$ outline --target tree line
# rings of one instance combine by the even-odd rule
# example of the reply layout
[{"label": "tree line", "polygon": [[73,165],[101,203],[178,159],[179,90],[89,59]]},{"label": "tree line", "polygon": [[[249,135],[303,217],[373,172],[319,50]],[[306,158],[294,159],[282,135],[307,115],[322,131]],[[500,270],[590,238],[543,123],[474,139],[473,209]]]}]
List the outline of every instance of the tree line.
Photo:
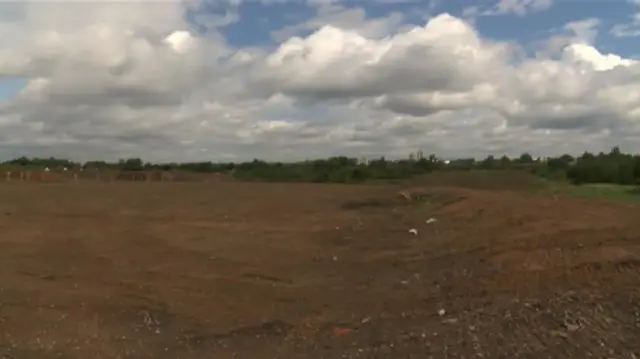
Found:
[{"label": "tree line", "polygon": [[139,158],[122,159],[116,162],[94,161],[80,163],[58,158],[32,158],[22,157],[4,162],[4,166],[38,169],[50,168],[52,170],[63,168],[72,169],[141,171],[150,170],[177,171],[227,174],[237,179],[251,181],[297,182],[340,183],[359,183],[367,181],[388,181],[405,179],[435,171],[506,170],[523,170],[549,179],[566,179],[576,184],[593,183],[608,183],[633,185],[640,185],[640,155],[622,153],[617,146],[607,153],[602,152],[597,154],[586,152],[576,157],[566,154],[556,157],[535,159],[527,152],[516,158],[489,156],[481,160],[466,158],[451,160],[443,160],[433,154],[426,157],[392,160],[382,158],[365,161],[343,156],[296,162],[269,162],[256,159],[252,161],[237,163],[226,162],[148,163]]}]

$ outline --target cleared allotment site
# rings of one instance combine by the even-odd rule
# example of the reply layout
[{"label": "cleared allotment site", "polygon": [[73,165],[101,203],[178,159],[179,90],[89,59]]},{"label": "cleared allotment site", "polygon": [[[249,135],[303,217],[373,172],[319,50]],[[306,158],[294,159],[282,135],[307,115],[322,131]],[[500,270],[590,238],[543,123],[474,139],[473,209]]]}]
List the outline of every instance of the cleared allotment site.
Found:
[{"label": "cleared allotment site", "polygon": [[640,358],[640,285],[640,212],[634,203],[596,200],[530,190],[538,181],[520,173],[481,180],[472,173],[434,174],[403,184],[349,185],[244,183],[231,181],[208,182],[64,181],[51,182],[5,181],[0,186],[0,359],[82,358],[252,358]]}]

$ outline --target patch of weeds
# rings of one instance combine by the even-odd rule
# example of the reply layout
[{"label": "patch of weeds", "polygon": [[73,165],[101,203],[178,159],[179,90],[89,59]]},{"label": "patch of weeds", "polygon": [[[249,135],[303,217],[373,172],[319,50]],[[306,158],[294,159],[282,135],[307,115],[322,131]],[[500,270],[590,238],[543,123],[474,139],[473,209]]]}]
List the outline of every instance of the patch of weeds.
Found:
[{"label": "patch of weeds", "polygon": [[589,198],[612,201],[623,202],[636,202],[640,201],[640,187],[629,185],[605,184],[591,184],[575,185],[563,183],[556,183],[554,184],[550,184],[543,192],[554,194],[574,196],[584,198]]}]

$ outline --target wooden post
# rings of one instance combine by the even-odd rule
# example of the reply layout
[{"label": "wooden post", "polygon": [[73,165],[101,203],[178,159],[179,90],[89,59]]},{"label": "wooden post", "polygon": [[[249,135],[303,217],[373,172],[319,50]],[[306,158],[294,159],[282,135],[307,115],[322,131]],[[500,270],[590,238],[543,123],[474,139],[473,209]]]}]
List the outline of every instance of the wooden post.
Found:
[{"label": "wooden post", "polygon": [[6,181],[11,181],[11,173],[12,172],[8,171],[6,173]]}]

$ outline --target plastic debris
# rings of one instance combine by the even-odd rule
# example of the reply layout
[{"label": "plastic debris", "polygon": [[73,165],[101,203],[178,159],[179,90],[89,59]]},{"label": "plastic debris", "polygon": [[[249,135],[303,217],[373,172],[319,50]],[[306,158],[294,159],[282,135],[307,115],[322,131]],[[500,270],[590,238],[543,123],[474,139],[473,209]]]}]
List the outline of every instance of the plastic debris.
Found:
[{"label": "plastic debris", "polygon": [[413,228],[409,230],[409,234],[410,233],[414,235],[417,235],[418,233],[417,229]]}]

